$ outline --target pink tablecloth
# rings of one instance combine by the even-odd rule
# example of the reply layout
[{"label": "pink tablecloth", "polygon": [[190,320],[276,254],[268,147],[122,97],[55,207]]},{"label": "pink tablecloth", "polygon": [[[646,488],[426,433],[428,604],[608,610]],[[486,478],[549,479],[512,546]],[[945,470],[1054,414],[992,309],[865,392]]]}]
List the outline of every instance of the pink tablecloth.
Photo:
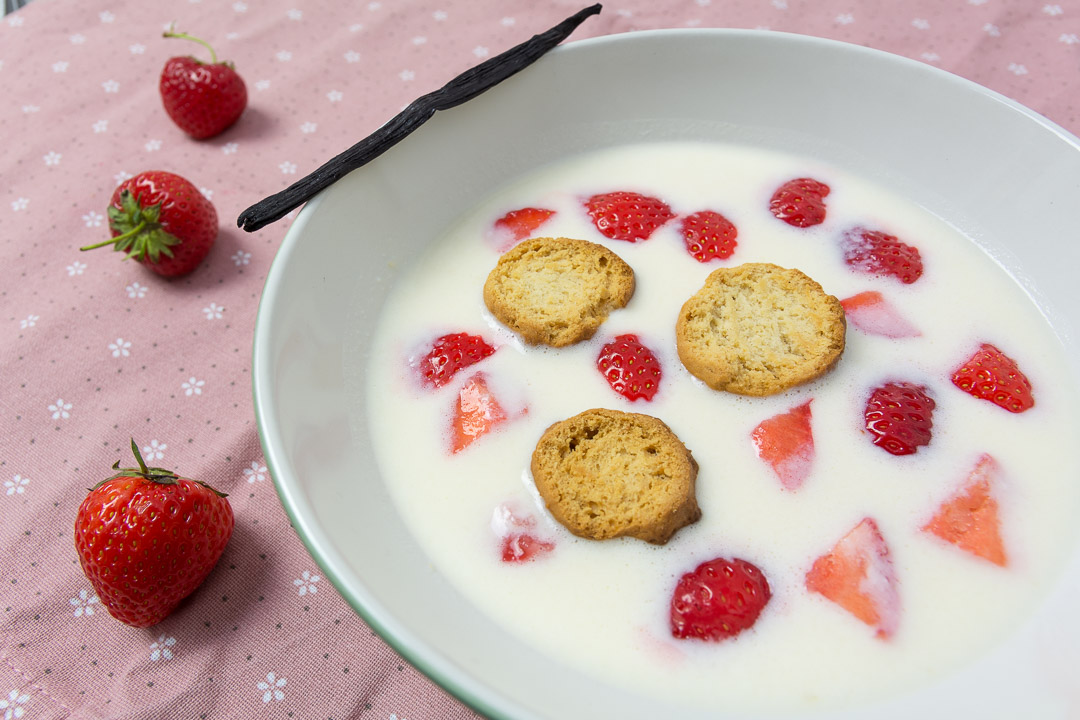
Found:
[{"label": "pink tablecloth", "polygon": [[[476,717],[407,664],[371,632],[329,584],[290,527],[260,453],[250,393],[250,347],[261,286],[290,219],[249,235],[235,229],[235,217],[250,203],[276,191],[367,134],[418,95],[438,87],[455,73],[550,26],[586,4],[570,0],[377,0],[369,2],[234,1],[37,0],[0,21],[0,129],[0,545],[0,715],[9,718],[368,718],[409,720]],[[953,71],[1024,103],[1075,133],[1080,130],[1080,0],[1041,3],[1015,0],[915,0],[880,4],[835,0],[625,0],[609,4],[570,39],[650,28],[734,26],[814,34],[892,51]],[[150,462],[208,481],[230,495],[238,523],[231,544],[204,586],[163,623],[146,631],[123,626],[107,614],[80,570],[72,541],[72,521],[88,486],[107,476],[133,435]],[[117,182],[146,169],[168,169],[190,178],[216,205],[222,225],[217,245],[203,266],[186,278],[167,282],[106,250],[80,254],[78,247],[106,238],[105,207]],[[236,127],[208,142],[189,140],[167,119],[158,97],[157,77],[168,56],[200,52],[196,45],[160,37],[172,20],[183,30],[206,39],[237,66],[249,86],[250,106]]]}]

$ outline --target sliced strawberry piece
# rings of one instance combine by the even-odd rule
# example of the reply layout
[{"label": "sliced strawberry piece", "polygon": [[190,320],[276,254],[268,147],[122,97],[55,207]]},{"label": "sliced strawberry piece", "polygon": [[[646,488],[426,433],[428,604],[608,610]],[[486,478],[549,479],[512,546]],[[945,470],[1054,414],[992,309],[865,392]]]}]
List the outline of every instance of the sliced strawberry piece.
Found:
[{"label": "sliced strawberry piece", "polygon": [[459,452],[507,420],[509,416],[489,388],[486,378],[483,373],[477,373],[466,380],[459,392],[452,419],[451,449],[454,454]]},{"label": "sliced strawberry piece", "polygon": [[1007,562],[1000,526],[997,501],[992,495],[992,485],[996,484],[1000,475],[1000,467],[996,460],[988,454],[983,453],[957,493],[940,505],[935,515],[922,529],[939,537],[966,551],[1003,567]]},{"label": "sliced strawberry piece", "polygon": [[899,624],[900,608],[898,582],[889,553],[889,549],[875,521],[867,516],[827,553],[816,559],[806,577],[806,586],[809,591],[821,594],[876,630],[877,637],[887,639],[894,634]]},{"label": "sliced strawberry piece", "polygon": [[681,230],[688,252],[699,262],[705,263],[715,259],[728,259],[733,253],[736,246],[737,229],[729,220],[719,213],[711,210],[703,210],[684,217],[681,224]]},{"label": "sliced strawberry piece", "polygon": [[555,546],[552,542],[541,540],[526,532],[518,532],[506,536],[502,539],[501,558],[503,562],[512,562],[517,563],[531,561],[544,554],[551,552]]},{"label": "sliced strawberry piece", "polygon": [[809,178],[799,178],[785,182],[775,191],[770,202],[770,210],[775,217],[793,226],[803,228],[821,224],[826,216],[826,206],[824,198],[830,194],[830,187],[822,182]]},{"label": "sliced strawberry piece", "polygon": [[495,221],[493,225],[493,230],[500,250],[506,250],[517,242],[528,238],[556,212],[545,208],[526,207],[516,210],[510,211]]},{"label": "sliced strawberry piece", "polygon": [[701,564],[694,570],[682,576],[676,586],[670,604],[670,623],[672,636],[681,639],[692,638],[711,641],[719,641],[732,637],[753,626],[771,597],[771,590],[763,573],[753,564],[741,559],[716,558]]},{"label": "sliced strawberry piece", "polygon": [[801,487],[809,473],[814,455],[814,443],[811,427],[811,400],[800,405],[762,421],[751,434],[758,456],[770,465],[785,489],[796,490]]},{"label": "sliced strawberry piece", "polygon": [[1013,413],[1022,412],[1034,406],[1031,383],[1020,369],[1015,361],[991,344],[983,343],[977,352],[955,371],[952,377],[952,384],[978,398],[987,400]]},{"label": "sliced strawberry piece", "polygon": [[603,346],[597,359],[597,367],[614,391],[631,401],[642,399],[650,402],[657,392],[662,375],[661,366],[654,353],[633,334],[623,334]]},{"label": "sliced strawberry piece", "polygon": [[412,359],[410,363],[415,367],[423,384],[429,387],[437,388],[446,385],[459,371],[476,363],[495,353],[495,347],[489,344],[480,336],[462,332],[443,335],[434,341],[430,350],[421,357]]},{"label": "sliced strawberry piece", "polygon": [[878,291],[865,291],[840,301],[847,318],[853,325],[864,333],[891,338],[919,337],[922,333],[909,321]]},{"label": "sliced strawberry piece", "polygon": [[670,207],[660,199],[632,192],[619,191],[594,195],[585,201],[585,207],[595,226],[604,236],[610,239],[631,242],[643,241],[649,238],[655,230],[675,216]]},{"label": "sliced strawberry piece", "polygon": [[497,506],[493,514],[491,524],[493,531],[500,540],[500,553],[502,562],[517,563],[531,561],[555,549],[555,542],[542,538],[539,532],[535,530],[535,519],[529,514],[524,514],[514,510],[507,502]]},{"label": "sliced strawberry piece", "polygon": [[889,382],[873,390],[866,404],[864,412],[865,426],[872,436],[873,443],[894,455],[904,455],[916,453],[919,447],[928,444],[931,439],[933,422],[932,417],[936,404],[924,386],[906,382]]},{"label": "sliced strawberry piece", "polygon": [[923,272],[923,265],[918,248],[902,242],[895,236],[878,231],[857,227],[844,232],[840,242],[845,262],[856,271],[875,276],[895,278],[906,284],[911,284],[920,278]]}]

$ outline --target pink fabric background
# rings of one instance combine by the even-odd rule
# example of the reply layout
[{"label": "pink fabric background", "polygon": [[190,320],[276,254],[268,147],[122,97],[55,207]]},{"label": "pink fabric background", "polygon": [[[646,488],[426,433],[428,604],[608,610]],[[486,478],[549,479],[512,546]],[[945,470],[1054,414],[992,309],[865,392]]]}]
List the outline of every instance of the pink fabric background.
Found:
[{"label": "pink fabric background", "polygon": [[[141,2],[137,0],[39,0],[0,21],[0,129],[0,547],[0,714],[4,718],[375,718],[382,720],[477,717],[409,666],[369,630],[330,585],[288,524],[260,452],[250,394],[250,343],[262,283],[290,219],[250,235],[235,229],[235,218],[247,205],[283,187],[370,132],[418,95],[436,88],[458,72],[548,27],[589,3],[576,0],[385,0],[357,2],[278,0]],[[1075,133],[1080,130],[1080,1],[930,0],[865,4],[850,0],[619,0],[585,23],[570,39],[662,27],[748,27],[812,34],[895,52],[952,71],[1016,99]],[[161,625],[141,631],[108,617],[80,570],[72,542],[72,521],[87,488],[107,476],[114,460],[128,461],[131,435],[153,464],[179,470],[228,492],[237,517],[235,536],[206,584]],[[218,244],[201,268],[186,278],[167,282],[105,249],[83,254],[76,248],[106,238],[105,206],[119,180],[149,168],[184,174],[211,198],[222,221]],[[192,44],[160,37],[171,23],[214,44],[220,57],[233,60],[248,84],[251,105],[236,127],[207,142],[189,140],[165,117],[156,80],[168,56],[202,52]]]}]

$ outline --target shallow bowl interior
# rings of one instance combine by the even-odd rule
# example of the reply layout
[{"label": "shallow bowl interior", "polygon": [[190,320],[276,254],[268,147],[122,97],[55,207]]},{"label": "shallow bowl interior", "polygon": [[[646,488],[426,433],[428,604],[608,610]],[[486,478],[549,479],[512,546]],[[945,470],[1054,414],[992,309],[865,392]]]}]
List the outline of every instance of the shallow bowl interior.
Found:
[{"label": "shallow bowl interior", "polygon": [[[1074,210],[1080,191],[1080,147],[1075,137],[1007,99],[929,66],[855,46],[788,34],[726,30],[672,30],[621,35],[570,43],[477,100],[437,115],[411,137],[368,166],[348,176],[306,206],[291,227],[268,276],[256,324],[253,365],[256,414],[263,448],[282,502],[310,552],[348,602],[409,661],[477,709],[493,717],[546,718],[606,717],[641,718],[672,717],[674,709],[582,676],[530,650],[479,613],[430,565],[398,515],[374,463],[363,405],[363,367],[383,298],[403,269],[457,217],[507,181],[543,164],[587,150],[631,142],[686,139],[738,142],[820,159],[867,177],[910,198],[957,227],[999,261],[1040,305],[1074,358],[1077,292],[1072,274],[1080,257]],[[1064,647],[1080,647],[1080,624],[1066,609],[1080,588],[1080,567],[1075,554],[1055,593],[1035,616],[993,653],[936,685],[853,712],[850,717],[908,717],[953,707],[974,714],[1025,716],[1025,699],[1048,692],[1031,668],[1046,659],[1041,639],[1050,625]],[[693,710],[681,708],[679,718],[698,717]]]}]

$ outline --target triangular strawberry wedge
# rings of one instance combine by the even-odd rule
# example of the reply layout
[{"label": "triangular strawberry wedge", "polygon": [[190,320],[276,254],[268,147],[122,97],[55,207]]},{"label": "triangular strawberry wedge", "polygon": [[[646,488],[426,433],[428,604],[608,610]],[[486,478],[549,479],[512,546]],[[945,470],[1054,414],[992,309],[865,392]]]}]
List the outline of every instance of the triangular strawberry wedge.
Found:
[{"label": "triangular strawberry wedge", "polygon": [[529,237],[556,212],[545,208],[525,207],[507,213],[495,221],[491,229],[491,236],[500,252],[508,250],[516,243]]},{"label": "triangular strawberry wedge", "polygon": [[809,473],[814,455],[814,443],[811,427],[810,400],[786,412],[778,414],[763,421],[752,431],[751,436],[759,457],[770,465],[785,489],[796,490],[801,487]]},{"label": "triangular strawberry wedge", "polygon": [[853,326],[864,333],[891,338],[917,337],[921,335],[921,331],[908,320],[878,291],[865,291],[840,301],[847,318]]},{"label": "triangular strawberry wedge", "polygon": [[506,412],[489,388],[486,377],[483,373],[476,373],[465,381],[459,392],[452,415],[451,432],[451,451],[456,454],[499,425],[507,420],[508,416]]},{"label": "triangular strawberry wedge", "polygon": [[877,638],[888,639],[894,634],[899,624],[900,606],[898,583],[887,545],[875,521],[867,516],[833,547],[831,551],[817,559],[806,576],[807,590],[821,594],[876,630]]},{"label": "triangular strawberry wedge", "polygon": [[970,553],[1003,567],[1008,563],[1001,535],[998,503],[992,495],[992,488],[1000,473],[1000,467],[996,460],[988,454],[983,453],[957,493],[942,503],[934,516],[922,529],[937,536]]}]

